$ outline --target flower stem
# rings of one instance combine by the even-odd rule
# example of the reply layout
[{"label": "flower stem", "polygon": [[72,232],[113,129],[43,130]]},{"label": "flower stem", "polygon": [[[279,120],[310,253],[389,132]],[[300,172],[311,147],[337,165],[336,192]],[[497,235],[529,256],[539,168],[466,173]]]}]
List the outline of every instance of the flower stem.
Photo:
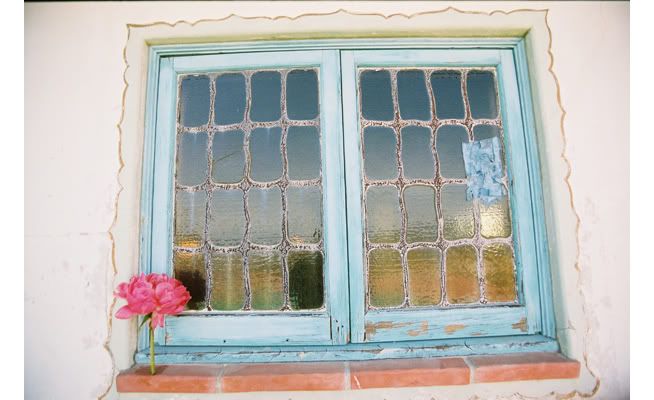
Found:
[{"label": "flower stem", "polygon": [[154,348],[154,328],[150,327],[149,335],[150,349],[150,371],[151,375],[155,375],[155,369]]}]

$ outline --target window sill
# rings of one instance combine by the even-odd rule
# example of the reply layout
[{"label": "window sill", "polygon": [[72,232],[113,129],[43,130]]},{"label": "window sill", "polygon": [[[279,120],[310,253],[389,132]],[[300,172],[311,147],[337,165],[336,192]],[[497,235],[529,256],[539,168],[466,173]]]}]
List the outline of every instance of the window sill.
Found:
[{"label": "window sill", "polygon": [[334,362],[266,364],[186,365],[157,365],[157,375],[151,376],[147,365],[138,364],[120,373],[116,380],[118,392],[157,393],[226,393],[243,392],[355,390],[372,388],[461,385],[477,383],[554,379],[573,379],[579,377],[580,363],[557,353],[537,352],[500,355],[415,359],[381,360],[354,362]]}]

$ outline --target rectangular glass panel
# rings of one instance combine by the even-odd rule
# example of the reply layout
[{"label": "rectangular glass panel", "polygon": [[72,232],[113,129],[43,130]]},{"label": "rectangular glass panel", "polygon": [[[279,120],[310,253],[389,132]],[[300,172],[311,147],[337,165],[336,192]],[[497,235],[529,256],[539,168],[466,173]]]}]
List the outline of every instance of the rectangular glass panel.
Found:
[{"label": "rectangular glass panel", "polygon": [[250,242],[263,245],[275,245],[281,242],[282,238],[282,214],[281,193],[279,187],[274,187],[267,189],[253,188],[249,190],[248,206],[250,217],[251,230],[250,231]]},{"label": "rectangular glass panel", "polygon": [[281,149],[282,130],[278,127],[270,128],[257,128],[253,130],[250,136],[250,152],[251,164],[250,175],[254,181],[263,182],[275,181],[281,177],[283,171]]},{"label": "rectangular glass panel", "polygon": [[391,94],[391,77],[389,71],[373,71],[372,70],[362,72],[360,77],[361,95],[361,104],[363,117],[368,120],[373,120],[388,121],[393,119],[393,102]]},{"label": "rectangular glass panel", "polygon": [[206,215],[206,192],[202,191],[198,191],[190,192],[178,190],[176,193],[175,204],[175,228],[174,243],[176,246],[188,248],[195,248],[203,246],[204,242],[204,230]]},{"label": "rectangular glass panel", "polygon": [[485,246],[482,253],[484,275],[486,284],[485,289],[485,296],[489,302],[510,302],[516,300],[516,281],[512,248],[509,245],[498,243]]},{"label": "rectangular glass panel", "polygon": [[251,102],[250,119],[253,121],[275,121],[279,119],[281,115],[281,74],[277,71],[261,71],[253,74],[251,78]]},{"label": "rectangular glass panel", "polygon": [[374,307],[390,307],[401,306],[405,301],[403,282],[403,274],[402,265],[399,252],[391,249],[375,249],[370,252],[368,259],[368,278],[370,305]]},{"label": "rectangular glass panel", "polygon": [[486,238],[504,238],[510,236],[512,231],[509,206],[507,196],[503,196],[501,199],[489,205],[480,202],[479,206],[480,210],[481,230],[481,235]]},{"label": "rectangular glass panel", "polygon": [[474,119],[495,119],[498,115],[497,94],[494,73],[490,71],[470,71],[467,75],[467,91],[471,114]]},{"label": "rectangular glass panel", "polygon": [[218,183],[236,183],[241,181],[244,176],[245,161],[244,144],[244,133],[240,130],[235,130],[214,134],[213,139],[212,155],[213,159],[212,164],[212,179]]},{"label": "rectangular glass panel", "polygon": [[441,301],[441,256],[440,250],[436,248],[419,247],[408,250],[407,259],[409,278],[409,298],[411,306],[427,306],[438,305]]},{"label": "rectangular glass panel", "polygon": [[472,238],[475,232],[473,210],[473,202],[466,199],[466,186],[459,184],[449,184],[442,187],[441,201],[443,217],[444,231],[444,238],[447,240],[454,240],[468,238]]},{"label": "rectangular glass panel", "polygon": [[475,248],[470,245],[449,247],[446,252],[446,287],[447,299],[449,303],[454,304],[473,303],[478,301],[480,296],[479,284],[477,270],[477,254]]},{"label": "rectangular glass panel", "polygon": [[409,243],[422,242],[435,242],[438,237],[438,231],[435,204],[435,192],[433,187],[424,185],[412,185],[405,188],[403,193],[405,206],[407,215],[407,227],[406,240]]},{"label": "rectangular glass panel", "polygon": [[434,155],[432,152],[431,137],[431,129],[426,127],[410,126],[405,126],[401,131],[402,146],[401,144],[403,171],[404,177],[411,179],[433,179],[435,174]]},{"label": "rectangular glass panel", "polygon": [[307,187],[289,187],[287,190],[288,214],[288,234],[291,242],[300,244],[305,243],[319,243],[322,237],[322,194],[319,188],[315,186],[309,186]]},{"label": "rectangular glass panel", "polygon": [[321,252],[301,251],[290,251],[288,255],[289,281],[289,296],[291,308],[295,310],[304,310],[317,309],[322,307],[324,302],[324,297],[323,256]]},{"label": "rectangular glass panel", "polygon": [[288,129],[286,149],[287,154],[289,179],[294,180],[307,180],[320,178],[321,164],[320,136],[318,127],[314,126],[292,126]]},{"label": "rectangular glass panel", "polygon": [[462,179],[466,178],[465,168],[462,150],[462,143],[468,143],[468,133],[466,127],[462,125],[443,125],[438,129],[436,139],[436,147],[439,160],[439,168],[442,178]]},{"label": "rectangular glass panel", "polygon": [[315,118],[319,115],[318,98],[318,78],[315,70],[294,70],[288,73],[287,82],[287,110],[289,119],[294,120],[310,120]]},{"label": "rectangular glass panel", "polygon": [[414,119],[427,121],[431,119],[430,106],[430,101],[427,89],[424,72],[420,70],[409,70],[407,71],[399,71],[397,74],[398,98],[399,108],[401,118],[407,120]]},{"label": "rectangular glass panel", "polygon": [[401,216],[399,206],[399,196],[397,188],[393,186],[371,186],[366,193],[366,211],[367,209],[366,222],[368,241],[372,243],[396,243],[400,241]]},{"label": "rectangular glass panel", "polygon": [[190,75],[182,78],[180,86],[180,123],[186,127],[197,127],[206,125],[209,121],[210,101],[210,78],[205,75],[198,76]]},{"label": "rectangular glass panel", "polygon": [[209,239],[215,246],[240,246],[244,237],[246,225],[243,191],[239,189],[223,190],[225,189],[218,189],[213,192],[211,197],[209,227],[208,231],[209,235]]},{"label": "rectangular glass panel", "polygon": [[179,145],[177,159],[177,174],[176,178],[178,183],[185,186],[191,186],[198,185],[205,182],[208,174],[207,155],[207,136],[206,132],[201,132],[197,133],[183,133],[179,139]]},{"label": "rectangular glass panel", "polygon": [[215,84],[215,100],[214,104],[215,122],[218,125],[226,125],[239,123],[243,122],[246,103],[246,97],[245,76],[240,73],[226,73],[216,77]]},{"label": "rectangular glass panel", "polygon": [[215,253],[212,257],[212,285],[210,305],[213,310],[226,311],[231,311],[243,309],[245,299],[243,273],[243,259],[240,253]]},{"label": "rectangular glass panel", "polygon": [[461,86],[461,73],[457,71],[449,71],[445,70],[431,73],[431,83],[433,94],[435,98],[437,119],[461,119],[465,118],[465,109],[463,101]]},{"label": "rectangular glass panel", "polygon": [[251,307],[255,310],[280,310],[284,304],[284,291],[283,286],[281,257],[279,251],[251,251],[249,254],[249,268],[250,286],[252,294]]},{"label": "rectangular glass panel", "polygon": [[368,178],[377,180],[386,179],[395,179],[398,175],[397,152],[397,139],[393,129],[384,127],[367,127],[364,132],[364,161],[365,173]]},{"label": "rectangular glass panel", "polygon": [[182,282],[189,292],[191,298],[187,304],[187,308],[191,310],[201,310],[206,308],[205,298],[206,288],[206,272],[204,255],[201,253],[191,253],[175,251],[173,258],[174,277]]}]

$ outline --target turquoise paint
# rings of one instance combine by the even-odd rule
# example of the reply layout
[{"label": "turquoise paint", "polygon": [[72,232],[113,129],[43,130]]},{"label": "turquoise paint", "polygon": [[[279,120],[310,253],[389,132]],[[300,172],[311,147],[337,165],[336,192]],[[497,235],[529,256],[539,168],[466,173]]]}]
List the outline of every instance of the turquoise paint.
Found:
[{"label": "turquoise paint", "polygon": [[[257,362],[338,361],[439,357],[487,354],[503,354],[515,352],[555,352],[559,350],[557,342],[553,339],[538,335],[512,336],[484,338],[455,339],[369,344],[353,344],[337,346],[316,346],[250,347],[237,346],[233,347],[185,346],[157,346],[156,363],[232,363]],[[147,350],[136,354],[135,359],[137,363],[149,363]]]},{"label": "turquoise paint", "polygon": [[[326,282],[331,315],[329,338],[317,332],[318,340],[311,342],[309,324],[299,323],[303,328],[295,331],[275,322],[270,324],[262,319],[258,325],[267,328],[262,335],[274,331],[272,344],[296,343],[301,344],[319,342],[336,346],[286,347],[260,347],[263,342],[256,338],[230,343],[241,347],[224,346],[216,347],[181,346],[194,343],[192,336],[205,334],[221,324],[211,323],[199,330],[189,329],[205,317],[196,315],[187,328],[170,319],[169,330],[174,334],[167,342],[178,346],[158,346],[158,362],[210,362],[279,361],[421,357],[440,355],[498,353],[516,351],[557,351],[556,342],[537,334],[553,337],[555,332],[539,163],[529,84],[523,38],[493,39],[337,39],[189,45],[151,46],[148,76],[141,214],[141,272],[156,271],[151,266],[165,265],[168,272],[171,257],[172,213],[172,183],[174,143],[175,102],[176,74],[245,67],[322,65],[321,83],[335,76],[327,91],[321,86],[321,123],[323,134],[324,219],[326,247],[326,262],[348,259],[349,268],[333,268]],[[363,304],[365,285],[362,274],[362,241],[347,238],[362,238],[362,225],[351,215],[361,215],[360,190],[358,181],[350,177],[360,177],[358,121],[350,117],[357,108],[353,68],[355,59],[351,51],[330,51],[325,49],[370,49],[355,53],[370,54],[366,65],[399,65],[398,57],[405,65],[498,65],[500,92],[503,116],[510,138],[504,142],[510,152],[522,147],[521,157],[511,157],[509,168],[512,190],[518,190],[514,212],[514,232],[519,232],[516,245],[521,304],[525,307],[503,307],[502,322],[496,327],[480,325],[488,335],[515,335],[495,338],[452,339],[446,334],[444,319],[427,329],[428,334],[419,341],[407,330],[376,331],[377,340],[412,340],[404,342],[346,344],[349,336],[352,342],[363,342],[365,333]],[[507,325],[523,314],[527,315],[529,335],[520,335]],[[215,334],[206,335],[203,344],[214,344],[229,337],[238,339],[237,330],[216,328],[225,332],[225,337]],[[407,323],[416,323],[419,318],[371,313],[368,320],[378,322],[389,316]],[[441,49],[441,53],[449,53],[436,62],[425,51],[413,49]],[[504,109],[506,100],[520,112],[507,116]],[[467,327],[450,334],[457,336],[478,333]],[[147,335],[140,335],[138,349],[142,350],[148,347]],[[291,57],[279,57],[274,51],[309,50],[294,51]],[[164,330],[159,330],[155,343],[164,343]],[[347,289],[338,296],[331,292],[338,287]],[[487,317],[493,308],[488,308],[478,315]],[[314,315],[316,321],[325,321],[325,315]],[[396,49],[388,52],[375,52],[371,49]],[[228,53],[235,53],[229,62],[224,62]],[[148,355],[138,352],[137,362]],[[338,75],[342,68],[343,77],[339,86]],[[439,336],[447,339],[424,341]],[[166,220],[154,218],[166,214]],[[171,136],[160,139],[162,132]],[[158,160],[166,153],[168,160]],[[529,276],[522,279],[522,269]],[[514,188],[516,180],[523,182]],[[202,58],[188,56],[203,54]]]}]

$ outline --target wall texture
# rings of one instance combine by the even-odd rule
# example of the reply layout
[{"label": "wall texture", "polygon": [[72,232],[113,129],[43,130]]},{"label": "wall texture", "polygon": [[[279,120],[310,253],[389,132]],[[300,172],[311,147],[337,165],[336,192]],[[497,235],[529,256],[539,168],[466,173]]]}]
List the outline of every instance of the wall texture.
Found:
[{"label": "wall texture", "polygon": [[[25,139],[26,209],[25,232],[25,392],[28,398],[80,399],[118,396],[112,384],[115,372],[130,365],[135,343],[133,323],[111,319],[113,286],[136,271],[138,226],[139,130],[142,124],[145,42],[149,38],[198,37],[227,25],[237,34],[252,29],[306,29],[301,22],[269,25],[235,17],[220,22],[176,25],[152,23],[226,18],[231,14],[268,17],[328,13],[345,8],[349,13],[332,14],[327,24],[345,23],[355,13],[378,13],[369,17],[371,26],[413,24],[405,16],[383,18],[395,13],[410,14],[456,7],[432,18],[440,18],[444,25],[468,24],[475,15],[504,32],[533,24],[530,34],[537,98],[545,179],[551,205],[551,227],[558,326],[564,350],[585,363],[579,382],[547,382],[475,386],[464,391],[421,388],[362,392],[356,398],[425,399],[442,397],[520,398],[524,395],[552,398],[560,394],[579,396],[594,393],[596,398],[616,399],[629,397],[629,358],[628,152],[629,140],[629,4],[621,2],[597,3],[516,2],[316,3],[100,3],[26,4],[25,9]],[[339,393],[306,394],[255,395],[259,398],[340,398]],[[512,11],[522,9],[541,10],[506,14],[493,10]]]}]

